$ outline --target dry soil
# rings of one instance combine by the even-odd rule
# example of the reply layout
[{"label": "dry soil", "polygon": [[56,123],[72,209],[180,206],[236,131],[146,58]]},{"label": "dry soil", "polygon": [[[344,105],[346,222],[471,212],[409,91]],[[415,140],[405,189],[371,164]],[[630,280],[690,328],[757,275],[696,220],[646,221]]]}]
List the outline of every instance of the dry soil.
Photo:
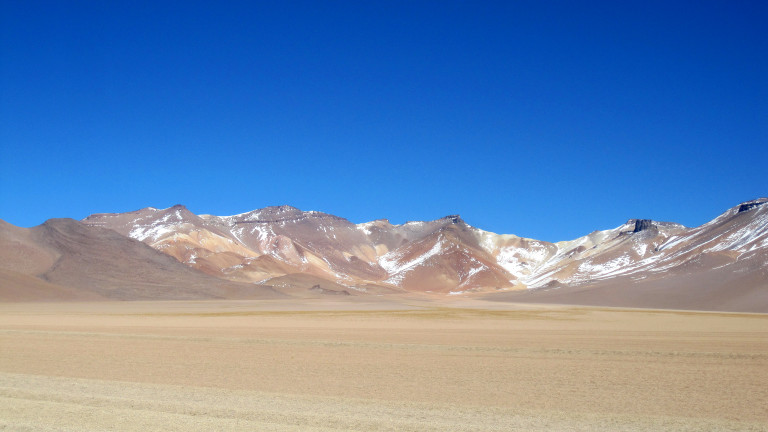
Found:
[{"label": "dry soil", "polygon": [[479,301],[433,302],[426,300],[370,301],[336,300],[158,302],[0,303],[0,430],[53,430],[150,430],[455,431],[722,430],[767,431],[768,423],[768,315],[708,313],[505,304]]}]

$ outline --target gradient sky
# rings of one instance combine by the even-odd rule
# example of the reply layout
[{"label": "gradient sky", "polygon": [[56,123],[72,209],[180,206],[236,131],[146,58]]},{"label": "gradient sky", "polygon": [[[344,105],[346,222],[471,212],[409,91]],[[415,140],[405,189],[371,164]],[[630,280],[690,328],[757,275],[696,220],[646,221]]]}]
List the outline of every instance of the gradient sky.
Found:
[{"label": "gradient sky", "polygon": [[281,203],[336,214],[357,223],[384,217],[396,223],[460,214],[469,224],[488,230],[557,242],[620,225],[630,218],[650,218],[698,226],[740,202],[768,194],[768,2],[572,1],[489,2],[467,1],[267,1],[259,2],[0,1],[0,220],[29,227],[53,217],[82,218],[90,214],[185,204],[192,212],[227,215]]}]

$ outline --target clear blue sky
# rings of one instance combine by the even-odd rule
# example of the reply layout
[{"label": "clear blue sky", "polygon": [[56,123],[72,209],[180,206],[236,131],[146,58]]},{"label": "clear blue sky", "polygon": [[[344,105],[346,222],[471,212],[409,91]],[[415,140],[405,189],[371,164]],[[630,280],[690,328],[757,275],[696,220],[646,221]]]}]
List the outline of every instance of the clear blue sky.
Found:
[{"label": "clear blue sky", "polygon": [[555,241],[617,226],[630,218],[652,218],[697,226],[742,201],[768,194],[768,1],[604,1],[485,2],[465,1],[266,1],[262,2],[0,1],[0,219],[22,226],[34,226],[51,217],[83,218],[89,214],[185,204],[194,212],[228,215],[279,203],[337,214],[357,223],[383,217],[397,223],[460,213],[468,223],[487,230]]}]

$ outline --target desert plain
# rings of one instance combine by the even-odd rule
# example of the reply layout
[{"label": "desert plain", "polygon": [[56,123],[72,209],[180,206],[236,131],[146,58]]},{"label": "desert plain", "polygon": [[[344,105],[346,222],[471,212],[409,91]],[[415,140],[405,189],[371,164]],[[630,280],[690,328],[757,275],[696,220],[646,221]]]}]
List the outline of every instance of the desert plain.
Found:
[{"label": "desert plain", "polygon": [[624,431],[767,431],[768,419],[768,314],[646,310],[489,302],[464,298],[450,299],[368,297],[292,300],[0,303],[0,430],[23,431],[169,430],[350,431],[584,431],[601,430]]}]

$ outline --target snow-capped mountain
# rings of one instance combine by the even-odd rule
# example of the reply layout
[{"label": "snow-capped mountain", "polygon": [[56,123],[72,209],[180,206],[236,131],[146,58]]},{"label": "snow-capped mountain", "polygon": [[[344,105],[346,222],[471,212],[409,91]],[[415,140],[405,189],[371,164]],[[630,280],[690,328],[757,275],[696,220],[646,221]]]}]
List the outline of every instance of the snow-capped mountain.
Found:
[{"label": "snow-capped mountain", "polygon": [[580,285],[618,278],[629,278],[635,280],[666,278],[671,274],[720,269],[726,269],[734,265],[755,261],[757,267],[765,267],[768,263],[768,210],[767,199],[763,198],[735,206],[713,220],[696,228],[687,228],[682,225],[648,220],[631,220],[616,229],[596,232],[572,241],[557,243],[557,253],[539,266],[533,274],[525,280],[529,287],[542,287],[555,282],[567,285]]},{"label": "snow-capped mountain", "polygon": [[[355,225],[343,218],[320,212],[304,211],[288,206],[271,207],[231,216],[196,215],[179,205],[166,209],[147,208],[123,214],[95,214],[83,220],[86,225],[110,228],[122,234],[143,242],[198,270],[225,279],[269,285],[273,280],[288,283],[299,274],[331,282],[352,292],[382,290],[455,294],[525,290],[545,291],[560,287],[585,287],[611,281],[649,282],[697,273],[735,271],[757,275],[765,273],[768,260],[768,199],[762,198],[735,206],[712,221],[699,227],[690,228],[674,223],[635,219],[610,230],[596,231],[578,239],[552,243],[505,234],[495,234],[468,225],[458,216],[447,216],[437,220],[394,225],[385,219]],[[757,283],[768,287],[768,280],[757,277]]]},{"label": "snow-capped mountain", "polygon": [[174,256],[180,261],[207,273],[233,280],[254,282],[294,273],[305,273],[332,280],[339,280],[350,284],[372,280],[384,280],[387,275],[377,263],[377,254],[364,234],[353,224],[345,219],[319,212],[305,212],[289,206],[270,207],[232,216],[194,215],[182,206],[178,205],[164,210],[149,208],[122,214],[95,214],[82,221],[89,225],[111,228],[123,234],[144,242],[157,249]]},{"label": "snow-capped mountain", "polygon": [[[558,243],[559,251],[556,256],[543,264],[526,282],[536,289],[498,294],[492,299],[508,301],[528,301],[570,304],[758,312],[768,312],[768,199],[759,199],[735,206],[713,220],[696,228],[690,228],[651,221],[631,221],[618,229],[598,232],[574,241]],[[579,245],[572,256],[566,251],[574,245]]]},{"label": "snow-capped mountain", "polygon": [[80,222],[55,219],[35,228],[19,228],[0,221],[0,298],[62,298],[99,299],[182,298],[248,298],[278,296],[313,297],[330,295],[405,294],[433,295],[480,295],[495,300],[751,311],[768,311],[768,199],[763,198],[736,205],[710,222],[691,229],[675,223],[633,219],[613,229],[593,232],[577,239],[553,243],[480,230],[454,215],[430,221],[417,221],[396,225],[384,219],[358,224],[337,216],[285,206],[270,207],[230,216],[197,215],[180,205],[164,209],[148,208],[125,213],[91,215]]}]

